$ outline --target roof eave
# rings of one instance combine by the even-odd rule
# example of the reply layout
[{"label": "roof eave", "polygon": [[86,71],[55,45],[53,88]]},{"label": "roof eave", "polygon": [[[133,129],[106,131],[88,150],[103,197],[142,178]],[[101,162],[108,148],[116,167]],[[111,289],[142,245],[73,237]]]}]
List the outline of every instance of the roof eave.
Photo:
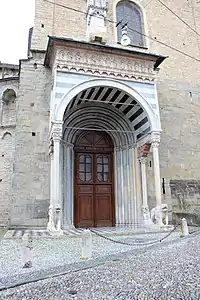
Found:
[{"label": "roof eave", "polygon": [[67,44],[68,43],[74,44],[74,46],[78,44],[81,45],[85,45],[98,49],[111,50],[116,51],[120,51],[123,53],[134,54],[141,57],[145,57],[152,58],[153,61],[155,61],[154,68],[155,71],[167,57],[168,56],[159,55],[151,53],[144,52],[135,50],[129,48],[125,49],[108,45],[104,45],[95,43],[92,43],[84,41],[76,40],[68,38],[52,36],[47,36],[49,37],[46,54],[45,58],[44,63],[45,66],[49,66],[50,60],[50,54],[54,45],[55,42],[62,42]]}]

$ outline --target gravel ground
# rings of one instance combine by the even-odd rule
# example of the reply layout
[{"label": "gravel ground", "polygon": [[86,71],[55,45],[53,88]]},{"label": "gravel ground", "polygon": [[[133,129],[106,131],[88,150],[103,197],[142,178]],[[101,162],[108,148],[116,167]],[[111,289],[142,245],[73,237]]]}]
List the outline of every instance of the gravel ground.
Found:
[{"label": "gravel ground", "polygon": [[[63,238],[56,238],[52,239],[44,238],[37,238],[33,240],[33,268],[29,269],[23,269],[22,252],[22,243],[21,239],[0,239],[0,281],[10,276],[24,274],[30,274],[36,271],[43,271],[48,269],[78,262],[80,262],[81,254],[81,238],[61,237]],[[105,256],[132,250],[132,246],[123,245],[114,243],[96,236],[93,236],[93,246],[92,257],[95,259]],[[146,234],[130,236],[111,236],[114,240],[125,241],[129,243],[144,241],[155,240],[164,237],[168,233],[158,233],[156,234]],[[173,240],[179,238],[179,233],[174,231],[166,240]]]},{"label": "gravel ground", "polygon": [[178,243],[160,244],[146,251],[142,250],[134,254],[134,250],[130,253],[125,253],[116,261],[111,260],[97,267],[76,272],[72,272],[69,274],[28,284],[0,292],[0,299],[21,300],[26,300],[30,299],[39,300],[59,300],[64,299],[87,300],[134,300],[138,299],[143,300],[189,300],[200,300],[200,234],[186,239],[180,239]]}]

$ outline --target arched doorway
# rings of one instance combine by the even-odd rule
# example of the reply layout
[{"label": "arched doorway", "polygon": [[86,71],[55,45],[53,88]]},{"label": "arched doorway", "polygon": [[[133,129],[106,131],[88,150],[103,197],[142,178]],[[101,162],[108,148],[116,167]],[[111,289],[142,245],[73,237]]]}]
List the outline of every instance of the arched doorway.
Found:
[{"label": "arched doorway", "polygon": [[114,182],[113,169],[113,156],[114,146],[110,137],[106,132],[94,131],[82,131],[78,136],[76,140],[74,149],[75,151],[75,189],[74,212],[74,223],[75,227],[95,227],[114,226],[115,223],[114,218],[114,192],[113,194],[114,187],[113,180]]}]

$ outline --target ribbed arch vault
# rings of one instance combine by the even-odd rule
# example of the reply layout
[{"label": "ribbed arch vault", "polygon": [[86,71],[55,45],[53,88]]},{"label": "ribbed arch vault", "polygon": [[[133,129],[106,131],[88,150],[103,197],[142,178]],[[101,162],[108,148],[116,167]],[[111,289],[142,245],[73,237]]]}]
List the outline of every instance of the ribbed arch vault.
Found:
[{"label": "ribbed arch vault", "polygon": [[99,103],[84,103],[73,109],[68,112],[67,109],[64,115],[64,122],[63,126],[64,130],[63,133],[64,139],[68,142],[74,144],[77,134],[84,129],[96,130],[105,131],[110,135],[114,143],[115,147],[127,146],[131,146],[135,143],[134,136],[134,132],[131,125],[131,122],[125,118],[123,114],[115,108]]},{"label": "ribbed arch vault", "polygon": [[[117,123],[125,121],[129,129],[135,136],[135,142],[137,142],[141,139],[146,136],[152,131],[160,131],[160,121],[158,117],[149,102],[134,89],[128,85],[115,80],[107,79],[109,80],[101,79],[92,79],[79,84],[72,88],[64,95],[56,109],[55,114],[55,120],[58,122],[62,122],[67,116],[72,114],[77,108],[82,116],[82,110],[83,104],[87,104],[87,107],[96,107],[94,114],[99,115],[98,107],[107,107],[107,117],[108,115],[108,111],[115,111],[115,115],[119,113],[117,119]],[[116,124],[114,120],[115,126],[114,130],[121,126]],[[80,118],[79,113],[76,113],[77,118]],[[105,112],[103,112],[101,121],[104,117]],[[110,115],[108,119],[112,119]],[[106,129],[105,126],[101,130]],[[112,130],[114,128],[106,128]],[[109,120],[105,121],[109,123]],[[114,125],[108,125],[109,127]],[[91,116],[92,120],[93,116]]]}]

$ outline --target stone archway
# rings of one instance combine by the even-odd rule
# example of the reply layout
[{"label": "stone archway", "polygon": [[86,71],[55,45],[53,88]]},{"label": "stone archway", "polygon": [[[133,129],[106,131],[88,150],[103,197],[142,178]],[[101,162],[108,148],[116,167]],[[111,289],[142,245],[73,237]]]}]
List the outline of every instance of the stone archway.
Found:
[{"label": "stone archway", "polygon": [[[76,100],[80,101],[83,95],[85,96],[86,91],[91,92],[91,96],[98,93],[101,88],[104,88],[106,92],[111,88],[111,93],[115,91],[116,93],[121,91],[124,97],[126,94],[128,97],[122,104],[126,101],[127,105],[133,105],[137,106],[138,105],[145,114],[149,120],[150,128],[151,131],[161,131],[160,120],[153,110],[149,103],[135,90],[131,87],[125,84],[115,80],[111,79],[91,79],[80,84],[70,89],[70,90],[61,100],[55,112],[55,118],[56,122],[63,122],[63,119],[66,109],[70,109],[73,105],[71,107],[70,102],[71,104]],[[98,103],[98,99],[92,99],[97,101]],[[135,101],[134,104],[130,102]],[[78,101],[74,103],[78,104]],[[119,105],[122,103],[118,103]],[[112,104],[115,105],[115,103]],[[118,98],[119,94],[117,97]]]},{"label": "stone archway", "polygon": [[[68,228],[75,225],[80,226],[80,223],[74,220],[74,183],[74,171],[75,149],[76,139],[82,131],[93,130],[106,132],[111,136],[114,146],[115,204],[115,222],[116,226],[121,226],[141,223],[141,173],[140,164],[138,158],[138,149],[141,139],[146,139],[150,144],[152,141],[152,132],[155,132],[155,139],[156,141],[160,131],[160,121],[151,107],[144,98],[130,87],[114,80],[95,79],[83,83],[70,90],[62,99],[56,111],[51,135],[54,142],[54,150],[52,162],[51,193],[51,203],[55,202],[57,206],[57,211],[62,212],[63,224],[63,228]],[[160,186],[159,177],[159,167],[158,152],[154,151],[157,166],[155,167],[157,192]],[[157,203],[161,194],[157,193]]]}]

